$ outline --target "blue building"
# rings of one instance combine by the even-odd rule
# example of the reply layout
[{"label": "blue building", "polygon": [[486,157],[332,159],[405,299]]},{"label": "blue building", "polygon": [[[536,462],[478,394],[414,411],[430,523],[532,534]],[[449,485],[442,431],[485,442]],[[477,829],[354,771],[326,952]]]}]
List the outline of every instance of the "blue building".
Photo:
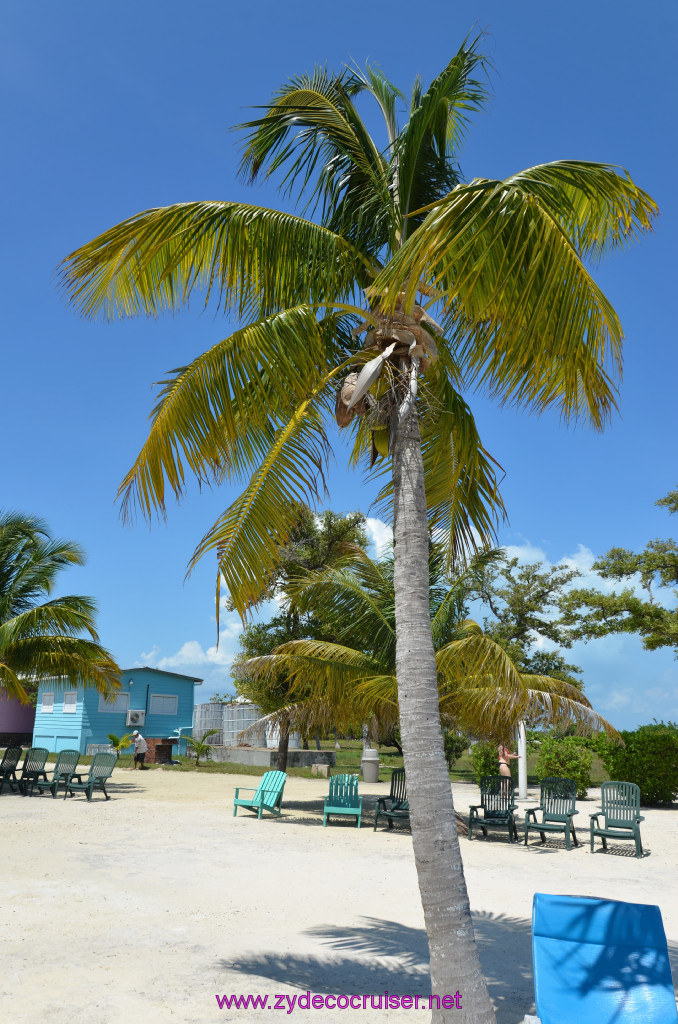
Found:
[{"label": "blue building", "polygon": [[107,745],[109,732],[121,737],[137,728],[145,738],[164,738],[191,733],[194,707],[194,687],[201,684],[202,679],[148,667],[122,670],[120,691],[108,702],[95,689],[80,687],[71,690],[56,686],[48,680],[39,685],[32,745],[48,748],[52,753],[65,749],[77,749],[86,754],[88,745]]}]

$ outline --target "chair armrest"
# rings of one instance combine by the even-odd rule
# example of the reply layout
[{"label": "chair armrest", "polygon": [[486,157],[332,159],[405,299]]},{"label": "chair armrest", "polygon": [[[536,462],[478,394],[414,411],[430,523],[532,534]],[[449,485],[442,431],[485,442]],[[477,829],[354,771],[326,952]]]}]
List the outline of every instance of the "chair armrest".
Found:
[{"label": "chair armrest", "polygon": [[578,814],[579,812],[579,811],[575,809],[575,810],[569,813],[570,818],[571,817]]},{"label": "chair armrest", "polygon": [[234,799],[237,799],[241,791],[245,792],[247,791],[256,792],[256,789],[253,787],[239,787],[235,789],[235,795]]},{"label": "chair armrest", "polygon": [[601,813],[603,812],[599,812],[595,814],[590,814],[590,824],[592,825],[595,820],[596,824],[598,824],[598,821],[600,817],[604,817],[605,816]]},{"label": "chair armrest", "polygon": [[390,801],[390,797],[381,797],[377,799],[377,803],[376,807],[377,811],[383,810],[387,810],[386,805]]},{"label": "chair armrest", "polygon": [[536,807],[526,808],[525,813],[525,817],[526,823],[530,817],[536,824],[537,820],[536,816],[539,809],[541,808]]},{"label": "chair armrest", "polygon": [[482,805],[473,805],[469,806],[469,811],[477,811],[482,808]]},{"label": "chair armrest", "polygon": [[645,817],[640,815],[635,819],[638,823],[645,820]]}]

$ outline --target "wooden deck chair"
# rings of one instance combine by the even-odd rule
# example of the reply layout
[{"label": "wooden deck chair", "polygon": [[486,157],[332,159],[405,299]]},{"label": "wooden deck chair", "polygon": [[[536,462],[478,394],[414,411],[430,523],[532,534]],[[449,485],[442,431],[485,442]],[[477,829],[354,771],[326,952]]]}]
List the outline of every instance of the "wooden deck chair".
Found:
[{"label": "wooden deck chair", "polygon": [[16,769],[22,754],[22,748],[18,746],[6,748],[0,766],[0,796],[2,793],[5,782],[9,783],[11,791],[15,791],[15,787],[14,783],[17,782]]},{"label": "wooden deck chair", "polygon": [[46,748],[32,747],[26,751],[23,762],[21,772],[17,779],[18,783],[19,789],[23,796],[32,794],[35,783],[39,778],[46,779],[45,766],[49,752]]},{"label": "wooden deck chair", "polygon": [[325,798],[323,820],[323,827],[326,827],[327,822],[331,815],[342,815],[355,816],[357,820],[357,827],[361,828],[361,821],[363,797],[358,795],[358,775],[346,774],[339,774],[330,777],[330,784],[329,795]]},{"label": "wooden deck chair", "polygon": [[[607,850],[607,838],[635,841],[636,857],[641,858],[643,854],[640,832],[640,823],[645,819],[640,814],[640,788],[635,784],[626,782],[610,781],[601,785],[601,796],[602,810],[590,816],[590,849],[593,854],[595,836],[601,836],[604,851]],[[604,818],[604,826],[599,825],[600,818]]]},{"label": "wooden deck chair", "polygon": [[94,755],[87,776],[82,773],[74,773],[72,779],[65,786],[64,800],[69,794],[73,796],[76,792],[84,792],[88,801],[91,801],[94,789],[100,789],[104,793],[106,800],[110,799],[106,789],[105,783],[110,777],[117,762],[117,757],[115,753],[108,753],[102,752]]},{"label": "wooden deck chair", "polygon": [[[564,834],[566,849],[571,849],[570,834],[574,842],[575,846],[579,846],[572,818],[579,812],[575,809],[577,785],[574,780],[562,778],[546,778],[541,781],[540,800],[539,808],[526,808],[524,828],[524,843],[528,844],[528,833],[533,830],[540,833],[542,845],[545,841],[547,832]],[[540,810],[542,817],[541,823],[537,819],[537,815]]]},{"label": "wooden deck chair", "polygon": [[394,820],[409,821],[410,814],[407,796],[405,769],[397,769],[392,772],[390,793],[388,797],[378,798],[375,813],[375,817],[373,830],[376,830],[379,818],[384,816],[388,821],[388,828],[392,829]]},{"label": "wooden deck chair", "polygon": [[[233,810],[233,816],[236,816],[238,807],[243,807],[257,813],[258,818],[261,819],[263,811],[267,810],[276,816],[281,816],[281,805],[284,787],[287,777],[285,772],[272,770],[264,773],[257,789],[246,787],[236,787]],[[239,796],[240,792],[254,792],[254,796],[250,798],[243,798]]]},{"label": "wooden deck chair", "polygon": [[38,790],[41,796],[43,791],[51,791],[53,798],[57,798],[57,792],[60,784],[67,785],[77,773],[77,768],[80,755],[79,750],[73,749],[66,749],[61,751],[58,755],[51,778],[38,779],[36,783]]},{"label": "wooden deck chair", "polygon": [[510,777],[498,775],[481,777],[480,784],[481,804],[469,807],[469,826],[468,839],[472,841],[474,824],[480,828],[486,838],[489,828],[508,830],[509,842],[518,841],[518,835],[514,818],[515,804],[515,791],[513,781]]},{"label": "wooden deck chair", "polygon": [[532,937],[536,1014],[524,1017],[524,1024],[676,1024],[678,1020],[666,938],[659,907],[588,897],[552,895],[536,893],[533,902]]}]

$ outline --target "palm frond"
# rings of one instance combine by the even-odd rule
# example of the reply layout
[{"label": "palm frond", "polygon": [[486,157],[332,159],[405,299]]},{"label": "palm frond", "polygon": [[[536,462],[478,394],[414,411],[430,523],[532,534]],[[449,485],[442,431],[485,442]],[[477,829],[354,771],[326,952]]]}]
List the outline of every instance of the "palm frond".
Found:
[{"label": "palm frond", "polygon": [[119,497],[123,498],[123,516],[129,516],[135,506],[146,516],[165,511],[165,491],[168,486],[177,498],[183,493],[187,470],[203,483],[218,483],[226,479],[246,479],[268,455],[278,433],[310,393],[331,385],[332,373],[339,373],[346,354],[341,315],[331,314],[319,322],[312,308],[304,306],[290,309],[236,331],[163,383],[149,435],[136,461],[120,486]]},{"label": "palm frond", "polygon": [[619,733],[605,718],[595,711],[588,700],[577,687],[552,677],[526,674],[522,677],[528,688],[528,701],[525,718],[529,715],[545,715],[551,725],[573,725],[578,733],[588,735],[592,733],[604,732],[609,739],[621,741]]},{"label": "palm frond", "polygon": [[249,607],[257,602],[268,585],[278,561],[280,547],[287,542],[298,519],[298,502],[315,504],[319,498],[319,485],[324,491],[325,469],[329,451],[322,418],[312,396],[299,405],[286,424],[277,430],[261,462],[244,491],[205,535],[196,548],[189,564],[189,573],[208,551],[216,550],[219,561],[219,573],[217,581],[217,612],[218,616],[220,579],[224,579],[235,609],[244,617]]},{"label": "palm frond", "polygon": [[424,94],[419,96],[408,121],[396,143],[397,183],[399,205],[404,224],[403,238],[412,233],[423,218],[415,212],[449,192],[459,181],[458,171],[453,161],[460,148],[469,123],[469,114],[482,109],[487,95],[486,83],[472,77],[485,66],[486,59],[477,53],[478,38],[469,44],[465,42]]},{"label": "palm frond", "polygon": [[[503,400],[540,411],[552,405],[558,408],[564,418],[583,417],[600,429],[616,404],[614,378],[621,373],[621,328],[614,310],[583,265],[577,246],[586,243],[595,250],[610,236],[614,210],[622,225],[613,236],[617,245],[650,223],[653,203],[627,179],[621,179],[615,196],[610,169],[593,164],[587,184],[590,191],[598,180],[609,202],[574,202],[574,174],[562,185],[563,165],[556,163],[534,168],[501,182],[477,179],[467,186],[459,186],[435,206],[373,285],[395,305],[396,294],[405,287],[407,303],[413,303],[420,278],[428,279],[443,294],[447,310],[457,325],[455,356],[469,383],[478,385]],[[560,202],[553,199],[560,189]]]},{"label": "palm frond", "polygon": [[351,96],[363,86],[351,72],[333,75],[323,68],[316,68],[312,74],[295,77],[272,98],[264,116],[239,125],[249,133],[240,170],[253,180],[266,168],[267,177],[285,168],[282,189],[286,194],[296,189],[299,195],[310,192],[307,209],[321,204],[323,223],[352,242],[362,252],[374,256],[389,239],[392,229],[392,202],[389,190],[388,165],[355,109]]},{"label": "palm frond", "polygon": [[182,203],[141,212],[106,231],[65,258],[59,269],[61,286],[72,305],[88,318],[102,315],[104,319],[174,310],[187,303],[196,290],[203,294],[205,305],[214,297],[221,307],[231,309],[241,318],[260,319],[287,307],[349,298],[357,283],[363,285],[372,275],[365,257],[346,239],[325,227],[293,215],[248,204],[216,201]]}]

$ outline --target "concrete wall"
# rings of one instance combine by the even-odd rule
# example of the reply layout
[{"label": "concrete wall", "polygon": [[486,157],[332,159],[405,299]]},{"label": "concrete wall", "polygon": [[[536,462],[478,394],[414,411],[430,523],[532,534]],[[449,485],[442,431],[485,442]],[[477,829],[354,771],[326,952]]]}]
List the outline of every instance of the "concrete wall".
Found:
[{"label": "concrete wall", "polygon": [[[275,768],[277,764],[277,749],[258,747],[242,747],[214,746],[211,752],[211,760],[220,763],[229,762],[248,765],[254,765]],[[314,764],[324,764],[334,767],[336,763],[335,751],[319,751],[318,750],[289,750],[287,763],[288,767],[309,767]]]}]

